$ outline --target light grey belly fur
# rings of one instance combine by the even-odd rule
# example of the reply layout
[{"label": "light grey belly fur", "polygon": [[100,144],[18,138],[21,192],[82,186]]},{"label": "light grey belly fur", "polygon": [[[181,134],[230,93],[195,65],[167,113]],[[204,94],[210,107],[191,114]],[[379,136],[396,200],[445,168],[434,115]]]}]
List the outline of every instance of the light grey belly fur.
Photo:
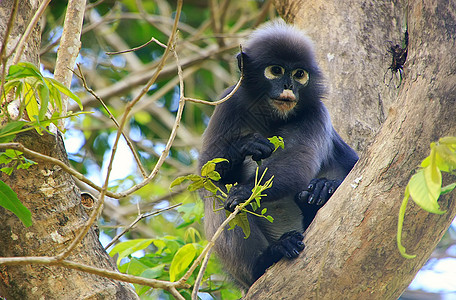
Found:
[{"label": "light grey belly fur", "polygon": [[260,211],[264,208],[268,208],[265,215],[271,215],[274,219],[273,224],[264,218],[255,218],[255,222],[259,224],[261,229],[270,243],[275,242],[285,233],[294,230],[302,233],[302,217],[300,209],[295,203],[292,196],[277,201],[261,203],[261,208],[257,210]]}]

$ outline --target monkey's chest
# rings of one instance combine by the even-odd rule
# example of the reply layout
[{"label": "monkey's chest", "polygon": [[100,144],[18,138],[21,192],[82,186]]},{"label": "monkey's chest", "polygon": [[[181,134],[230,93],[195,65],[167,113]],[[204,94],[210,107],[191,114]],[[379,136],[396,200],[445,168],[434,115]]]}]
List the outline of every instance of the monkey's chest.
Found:
[{"label": "monkey's chest", "polygon": [[261,203],[261,209],[267,208],[267,212],[266,215],[271,215],[274,219],[273,224],[264,218],[258,218],[259,226],[269,243],[277,241],[284,233],[294,230],[301,232],[303,231],[302,224],[302,217],[300,209],[295,203],[292,197],[272,202],[265,202]]}]

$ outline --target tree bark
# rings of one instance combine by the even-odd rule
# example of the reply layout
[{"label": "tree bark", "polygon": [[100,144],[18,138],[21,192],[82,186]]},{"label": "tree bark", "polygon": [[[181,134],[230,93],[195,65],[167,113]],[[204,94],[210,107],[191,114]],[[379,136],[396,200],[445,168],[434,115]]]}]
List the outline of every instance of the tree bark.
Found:
[{"label": "tree bark", "polygon": [[354,0],[339,2],[335,1],[277,0],[275,4],[278,11],[288,22],[295,23],[307,33],[315,43],[318,61],[327,78],[328,92],[328,98],[325,103],[330,111],[334,125],[344,139],[358,151],[364,150],[388,115],[388,109],[397,97],[398,91],[395,80],[390,80],[392,76],[388,69],[391,63],[391,56],[387,51],[392,43],[400,45],[403,40],[406,27],[406,1],[362,1]]},{"label": "tree bark", "polygon": [[[88,219],[87,215],[81,203],[80,192],[72,178],[59,167],[46,163],[40,162],[26,170],[16,170],[9,176],[1,173],[0,178],[14,190],[23,204],[32,212],[33,225],[28,228],[24,227],[17,217],[10,212],[0,207],[0,257],[21,256],[53,256],[65,249]],[[137,299],[137,296],[128,284],[81,272],[60,267],[32,265],[24,266],[2,265],[0,269],[0,295],[9,299]],[[68,258],[73,261],[111,270],[117,269],[99,242],[96,233],[92,228],[87,236]],[[38,135],[34,130],[24,134],[18,135],[16,141],[33,150],[68,162],[62,138],[59,133],[55,135],[48,134]],[[26,27],[32,15],[39,5],[39,1],[26,1],[20,0],[18,13],[13,31],[8,38],[8,53],[13,49]],[[21,61],[28,61],[38,65],[39,59],[40,31],[37,25],[27,44]],[[13,0],[0,1],[0,38],[2,44],[7,22],[12,9]]]},{"label": "tree bark", "polygon": [[[308,230],[304,240],[306,247],[299,259],[279,262],[252,286],[245,299],[397,299],[408,285],[425,262],[455,217],[456,207],[454,192],[440,198],[439,203],[446,213],[442,215],[429,214],[409,201],[404,224],[403,241],[408,253],[417,255],[416,259],[405,259],[399,253],[396,243],[397,219],[405,187],[413,171],[429,153],[429,143],[444,136],[456,134],[456,65],[454,58],[456,31],[456,1],[436,0],[430,1],[408,0],[408,7],[398,2],[380,1],[350,1],[350,3],[337,1],[290,1],[276,2],[283,16],[306,26],[317,45],[328,42],[342,55],[322,63],[332,79],[330,101],[335,99],[347,101],[349,107],[377,106],[380,98],[383,103],[391,103],[386,121],[367,149],[361,155],[361,159],[329,202],[319,212],[314,222]],[[399,38],[398,28],[401,16],[406,17],[409,36],[408,57],[404,67],[404,79],[395,96],[391,86],[386,88],[382,77],[388,67],[380,58],[388,48],[387,37],[391,34]],[[347,120],[351,123],[344,128],[346,134],[357,126],[358,119],[375,126],[375,119],[381,120],[382,112],[366,110],[364,118],[361,109]],[[332,112],[337,115],[344,107],[336,102]],[[320,57],[325,58],[329,52],[323,52]],[[323,50],[327,45],[316,47]],[[347,118],[347,113],[338,117]]]}]

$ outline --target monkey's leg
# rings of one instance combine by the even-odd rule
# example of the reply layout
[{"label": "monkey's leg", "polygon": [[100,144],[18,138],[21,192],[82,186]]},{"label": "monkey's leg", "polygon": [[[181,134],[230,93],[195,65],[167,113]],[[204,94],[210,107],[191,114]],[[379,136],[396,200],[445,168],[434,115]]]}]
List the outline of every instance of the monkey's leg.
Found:
[{"label": "monkey's leg", "polygon": [[296,231],[291,231],[282,235],[279,240],[275,243],[269,245],[257,259],[254,265],[253,274],[254,280],[257,280],[267,269],[282,258],[285,257],[289,259],[293,259],[298,257],[300,252],[304,249],[303,236],[302,234]]}]

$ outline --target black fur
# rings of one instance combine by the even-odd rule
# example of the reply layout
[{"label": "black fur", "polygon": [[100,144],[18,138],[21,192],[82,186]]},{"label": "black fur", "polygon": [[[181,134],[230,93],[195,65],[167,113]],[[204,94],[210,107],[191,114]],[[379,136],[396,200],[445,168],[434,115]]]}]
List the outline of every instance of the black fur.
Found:
[{"label": "black fur", "polygon": [[[254,184],[256,161],[261,160],[260,175],[267,167],[266,180],[274,175],[273,186],[266,191],[267,196],[262,199],[262,205],[274,219],[274,223],[248,214],[251,230],[251,236],[245,240],[241,229],[225,230],[215,245],[216,252],[227,269],[238,283],[247,288],[269,267],[283,257],[294,258],[304,249],[302,234],[310,224],[319,208],[325,203],[350,171],[358,158],[355,152],[341,139],[332,126],[328,112],[321,101],[324,95],[323,78],[315,60],[311,42],[295,27],[279,22],[274,22],[255,31],[238,57],[240,62],[242,56],[244,79],[240,87],[229,100],[217,106],[203,138],[203,146],[200,158],[200,166],[215,158],[225,158],[229,160],[216,166],[222,177],[217,184],[223,188],[225,184],[239,182],[229,193],[225,208],[230,211],[249,197]],[[213,199],[202,193],[205,204],[205,226],[207,237],[211,237],[225,218],[225,211],[213,212]],[[277,135],[284,138],[285,148],[272,153],[273,147],[266,138]],[[273,72],[283,71],[283,75],[271,78],[265,76],[265,68],[269,66],[281,66]],[[303,74],[302,70],[308,73],[308,81],[298,81],[296,76]],[[233,86],[224,93],[231,92]]]}]

